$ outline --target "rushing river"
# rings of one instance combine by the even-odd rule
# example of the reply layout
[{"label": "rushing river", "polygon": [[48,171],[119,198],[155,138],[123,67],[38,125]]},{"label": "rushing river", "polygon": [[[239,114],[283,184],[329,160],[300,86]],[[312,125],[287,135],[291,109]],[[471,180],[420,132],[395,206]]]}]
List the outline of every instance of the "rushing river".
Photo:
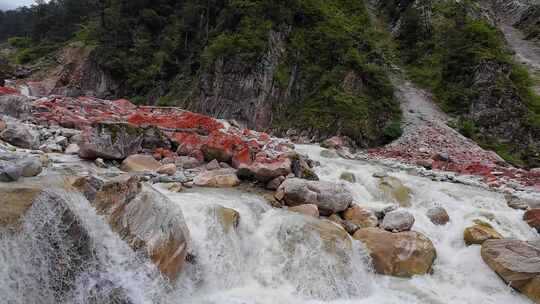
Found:
[{"label": "rushing river", "polygon": [[[388,205],[380,195],[373,174],[383,171],[398,178],[413,190],[413,205],[409,210],[417,219],[412,229],[424,233],[433,241],[438,253],[432,275],[420,276],[410,279],[400,279],[373,274],[368,257],[360,242],[354,240],[351,247],[337,246],[334,253],[322,250],[324,243],[317,235],[305,230],[303,225],[317,220],[271,207],[259,196],[232,189],[210,189],[196,188],[175,194],[159,187],[183,212],[191,234],[191,254],[195,257],[193,263],[188,263],[176,285],[171,287],[163,282],[152,265],[143,258],[133,253],[98,217],[82,196],[68,193],[59,193],[77,206],[77,211],[84,215],[84,224],[98,243],[85,273],[76,280],[75,293],[65,302],[77,304],[172,303],[245,304],[312,303],[404,304],[409,303],[518,304],[531,302],[505,285],[482,260],[479,246],[466,247],[463,241],[463,230],[479,218],[489,223],[504,236],[526,240],[538,239],[538,235],[521,220],[523,212],[508,208],[502,194],[460,184],[434,181],[366,162],[320,157],[321,148],[314,146],[298,146],[297,150],[322,164],[315,170],[322,180],[338,182],[342,172],[347,171],[356,174],[357,183],[350,185],[355,195],[355,201],[365,206],[378,207]],[[45,269],[56,260],[48,257],[63,247],[45,244],[43,240],[54,240],[56,245],[61,244],[62,231],[55,228],[53,211],[33,206],[25,221],[22,234],[15,236],[0,232],[0,303],[15,304],[54,303]],[[220,206],[234,209],[241,215],[238,229],[224,229],[218,222],[215,209]],[[444,226],[434,226],[425,214],[428,209],[435,206],[443,206],[448,212],[452,221]],[[115,302],[105,300],[114,290],[99,285],[109,282],[123,292],[127,301]]]}]

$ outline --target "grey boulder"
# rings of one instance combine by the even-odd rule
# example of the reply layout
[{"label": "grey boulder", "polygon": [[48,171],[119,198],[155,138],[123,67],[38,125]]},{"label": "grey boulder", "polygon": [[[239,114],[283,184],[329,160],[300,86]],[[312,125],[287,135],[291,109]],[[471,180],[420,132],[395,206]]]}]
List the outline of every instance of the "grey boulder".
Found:
[{"label": "grey boulder", "polygon": [[296,178],[285,179],[276,192],[276,198],[289,206],[295,206],[307,204],[312,204],[318,207],[321,215],[329,215],[346,210],[351,204],[353,200],[352,192],[343,184],[320,181],[312,181]]}]

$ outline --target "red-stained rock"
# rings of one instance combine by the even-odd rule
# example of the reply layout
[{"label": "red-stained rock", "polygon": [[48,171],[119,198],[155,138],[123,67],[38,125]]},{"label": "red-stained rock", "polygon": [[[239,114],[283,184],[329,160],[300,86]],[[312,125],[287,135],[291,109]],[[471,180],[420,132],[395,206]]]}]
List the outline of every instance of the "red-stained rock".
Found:
[{"label": "red-stained rock", "polygon": [[249,165],[253,162],[252,158],[252,154],[249,148],[245,147],[241,149],[234,152],[234,154],[232,158],[232,165],[234,168],[238,168],[242,165]]},{"label": "red-stained rock", "polygon": [[235,151],[239,151],[245,148],[246,144],[240,137],[233,134],[224,133],[220,131],[216,131],[211,133],[201,147],[202,152],[206,161],[210,161],[215,159],[221,162],[231,162]]},{"label": "red-stained rock", "polygon": [[13,88],[8,87],[4,87],[0,86],[0,95],[20,95],[20,92],[17,90]]},{"label": "red-stained rock", "polygon": [[153,151],[153,155],[156,160],[160,160],[166,158],[174,158],[178,155],[176,153],[168,149],[162,148],[157,148]]},{"label": "red-stained rock", "polygon": [[249,164],[240,164],[237,174],[241,178],[247,179],[250,178],[254,178],[258,181],[266,183],[280,176],[286,176],[292,172],[291,166],[293,161],[285,155],[281,155],[277,158],[273,158],[263,154],[264,153],[260,153],[256,158],[253,163]]},{"label": "red-stained rock", "polygon": [[540,232],[540,209],[533,209],[526,211],[523,217],[523,220],[527,222],[528,225]]}]

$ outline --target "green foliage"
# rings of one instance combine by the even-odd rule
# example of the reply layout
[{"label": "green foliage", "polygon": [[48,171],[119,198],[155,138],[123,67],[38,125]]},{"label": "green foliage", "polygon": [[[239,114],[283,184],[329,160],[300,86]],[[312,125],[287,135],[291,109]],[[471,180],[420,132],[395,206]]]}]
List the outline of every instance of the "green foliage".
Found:
[{"label": "green foliage", "polygon": [[[522,102],[528,109],[528,114],[522,117],[522,131],[540,135],[540,98],[531,90],[532,80],[526,69],[514,62],[512,55],[508,52],[503,34],[483,19],[476,3],[471,1],[440,1],[418,0],[414,6],[409,6],[398,12],[392,9],[390,3],[396,3],[392,0],[386,0],[382,5],[388,19],[395,22],[399,15],[401,24],[397,40],[397,51],[412,80],[421,86],[432,91],[442,109],[458,118],[455,126],[462,134],[473,139],[483,146],[497,152],[507,160],[517,165],[530,165],[531,157],[536,151],[518,151],[513,144],[502,143],[501,139],[481,133],[489,133],[489,121],[474,121],[469,114],[479,97],[501,100],[512,97],[512,102]],[[482,76],[494,77],[487,85],[477,79],[479,67],[487,67],[495,70],[483,72]]]},{"label": "green foliage", "polygon": [[397,139],[403,134],[403,131],[401,127],[401,121],[393,121],[387,125],[383,130],[383,133],[386,138],[390,141]]},{"label": "green foliage", "polygon": [[30,38],[28,37],[12,37],[7,40],[7,41],[9,45],[15,48],[21,48],[19,49],[25,48],[29,48],[32,44],[32,42]]}]

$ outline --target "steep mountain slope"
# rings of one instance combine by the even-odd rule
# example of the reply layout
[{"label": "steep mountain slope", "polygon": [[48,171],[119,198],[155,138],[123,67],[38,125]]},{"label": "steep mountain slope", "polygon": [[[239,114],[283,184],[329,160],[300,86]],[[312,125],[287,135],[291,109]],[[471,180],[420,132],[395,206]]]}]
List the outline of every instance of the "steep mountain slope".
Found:
[{"label": "steep mountain slope", "polygon": [[[113,95],[127,97],[140,104],[177,105],[222,118],[235,119],[249,127],[283,133],[292,128],[316,140],[337,134],[348,136],[364,147],[386,143],[399,135],[400,111],[387,76],[385,59],[377,45],[378,34],[372,26],[362,1],[343,0],[275,1],[201,1],[164,1],[109,1],[70,39],[81,41],[92,49],[88,62],[95,62],[98,68],[115,81],[108,91]],[[75,86],[75,91],[85,92],[84,88]],[[96,95],[105,97],[103,91],[98,89]]]},{"label": "steep mountain slope", "polygon": [[379,6],[392,26],[401,59],[412,79],[420,85],[432,91],[436,100],[444,110],[454,116],[454,125],[465,135],[472,138],[485,148],[493,149],[506,159],[518,165],[536,167],[540,162],[540,99],[531,89],[535,81],[524,68],[515,62],[503,34],[496,27],[498,21],[476,2],[435,1],[412,1],[380,1]]}]

